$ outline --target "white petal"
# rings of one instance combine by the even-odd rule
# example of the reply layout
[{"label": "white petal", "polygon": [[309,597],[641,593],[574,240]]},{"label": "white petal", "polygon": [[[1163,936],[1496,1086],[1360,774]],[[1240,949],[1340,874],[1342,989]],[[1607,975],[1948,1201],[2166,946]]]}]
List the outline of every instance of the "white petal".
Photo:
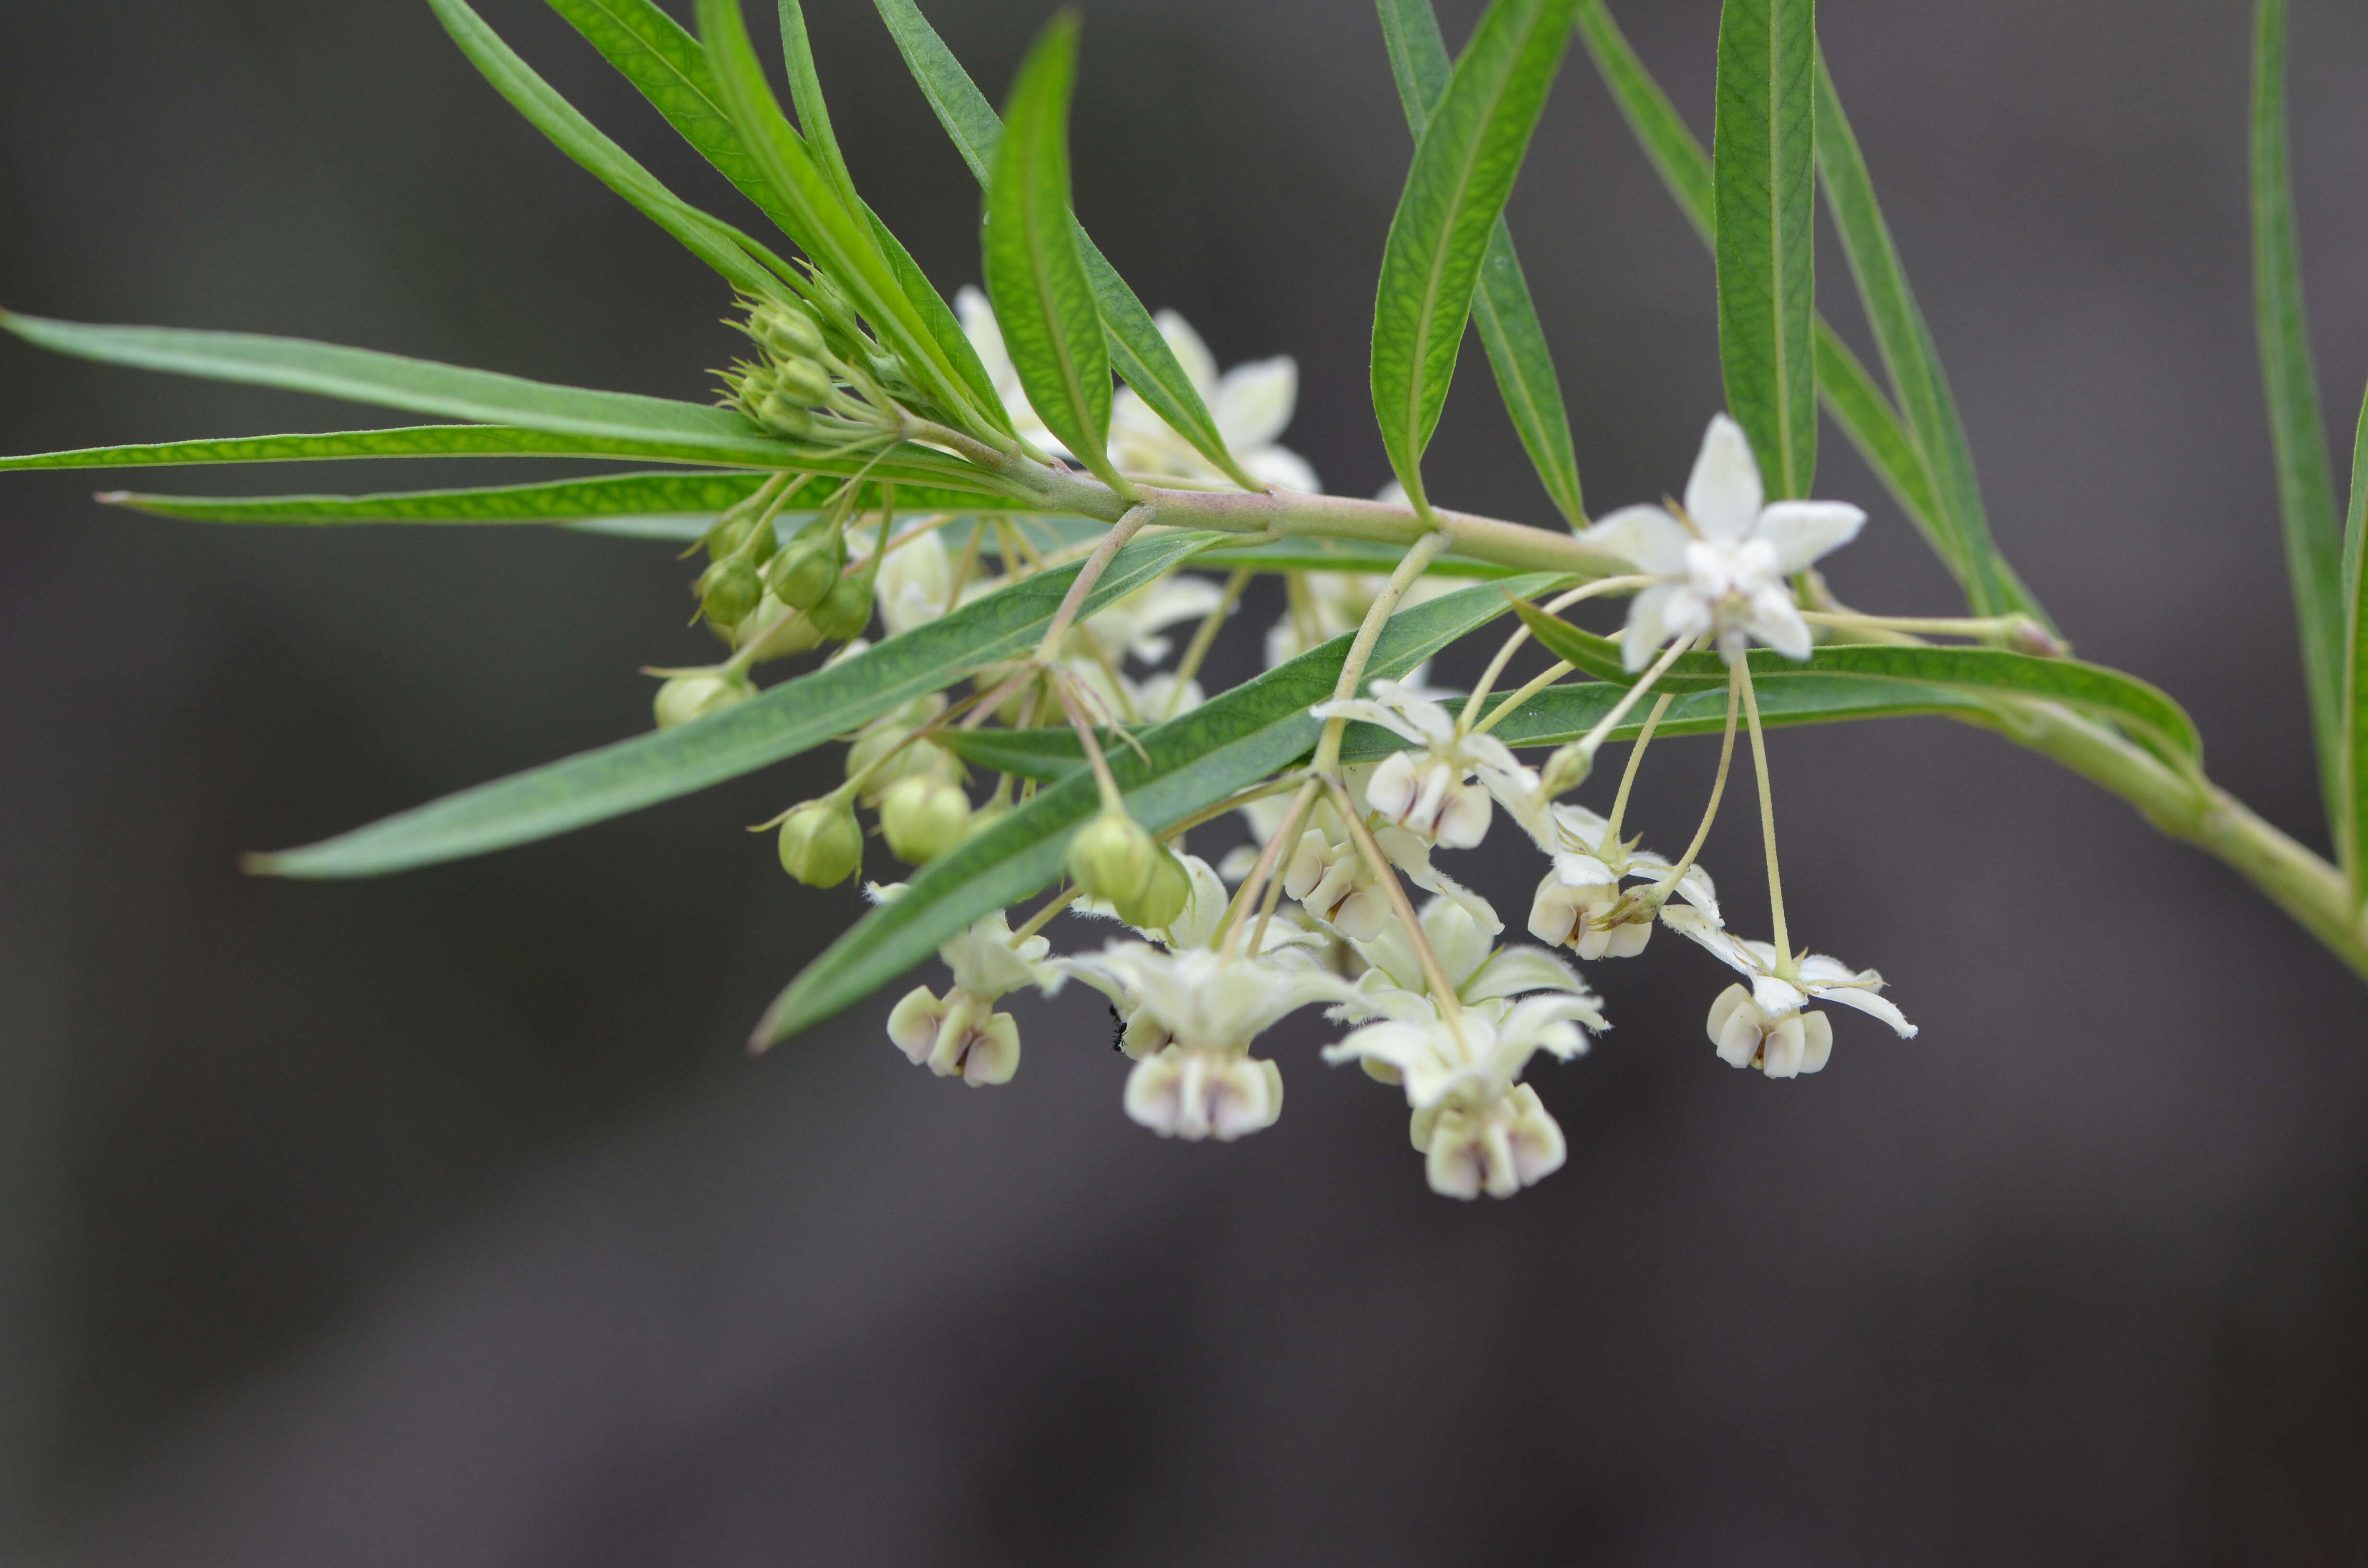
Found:
[{"label": "white petal", "polygon": [[1623,634],[1623,667],[1631,674],[1642,671],[1671,636],[1668,617],[1673,600],[1682,590],[1672,585],[1656,585],[1644,589],[1632,600]]},{"label": "white petal", "polygon": [[1427,744],[1429,737],[1398,709],[1370,699],[1350,699],[1316,704],[1308,710],[1312,717],[1327,720],[1338,717],[1376,725],[1418,745]]},{"label": "white petal", "polygon": [[1619,879],[1604,862],[1588,854],[1563,853],[1554,857],[1554,878],[1564,885],[1575,888],[1613,888]]},{"label": "white petal", "polygon": [[1790,659],[1806,662],[1811,656],[1815,646],[1812,635],[1789,592],[1771,587],[1753,596],[1748,629],[1758,640]]},{"label": "white petal", "polygon": [[1766,972],[1753,975],[1751,982],[1755,1004],[1760,1010],[1774,1018],[1797,1011],[1807,1002],[1807,994],[1791,983]]},{"label": "white petal", "polygon": [[1896,1006],[1871,990],[1839,986],[1829,989],[1820,989],[1816,994],[1820,1000],[1850,1006],[1880,1019],[1891,1027],[1901,1039],[1912,1038],[1918,1032],[1917,1027],[1908,1022]]},{"label": "white petal", "polygon": [[1704,535],[1715,539],[1737,539],[1748,531],[1761,512],[1765,498],[1761,476],[1743,427],[1723,413],[1713,417],[1686,489],[1684,502],[1687,512]]},{"label": "white petal", "polygon": [[1587,988],[1574,969],[1555,955],[1537,948],[1515,947],[1503,949],[1484,964],[1464,989],[1467,1002],[1518,995],[1529,991],[1555,990],[1585,994]]},{"label": "white petal", "polygon": [[1214,358],[1200,335],[1178,312],[1164,310],[1155,315],[1154,322],[1195,388],[1206,398],[1214,391],[1217,381],[1217,369]]},{"label": "white petal", "polygon": [[1723,961],[1748,977],[1758,978],[1762,968],[1748,947],[1699,910],[1683,904],[1664,904],[1660,917],[1663,923],[1707,949]]},{"label": "white petal", "polygon": [[1434,825],[1434,837],[1441,847],[1463,849],[1476,847],[1485,841],[1493,815],[1493,803],[1489,792],[1480,786],[1468,784],[1451,788]]},{"label": "white petal", "polygon": [[1295,405],[1298,385],[1296,361],[1285,356],[1240,365],[1224,374],[1211,399],[1211,413],[1226,444],[1239,451],[1269,447],[1289,425]]},{"label": "white petal", "polygon": [[1364,793],[1370,808],[1391,821],[1403,821],[1414,802],[1417,786],[1417,775],[1412,752],[1397,752],[1385,759],[1365,781]]},{"label": "white petal", "polygon": [[1246,471],[1256,480],[1280,490],[1310,494],[1320,494],[1323,488],[1320,479],[1308,462],[1294,451],[1281,446],[1269,445],[1236,454]]},{"label": "white petal", "polygon": [[1804,1029],[1800,1017],[1796,1015],[1779,1020],[1763,1040],[1761,1050],[1762,1071],[1771,1079],[1793,1078],[1801,1073],[1805,1046]]},{"label": "white petal", "polygon": [[1779,573],[1787,576],[1803,570],[1818,559],[1853,540],[1864,524],[1866,515],[1861,508],[1845,503],[1809,501],[1781,501],[1768,506],[1760,515],[1753,534],[1774,549]]},{"label": "white petal", "polygon": [[1833,1038],[1830,1021],[1822,1011],[1808,1011],[1801,1016],[1804,1036],[1804,1050],[1800,1070],[1804,1074],[1821,1072],[1829,1061]]},{"label": "white petal", "polygon": [[916,1065],[927,1059],[946,1010],[933,993],[925,986],[916,988],[901,999],[890,1014],[886,1029],[892,1040]]},{"label": "white petal", "polygon": [[992,381],[1001,390],[1008,383],[1016,384],[1016,374],[990,302],[983,291],[973,286],[965,285],[958,291],[955,305],[962,329]]},{"label": "white petal", "polygon": [[1659,506],[1634,506],[1617,510],[1585,529],[1579,536],[1582,540],[1600,547],[1634,564],[1640,572],[1657,576],[1672,576],[1684,571],[1686,546],[1693,538],[1684,525]]}]

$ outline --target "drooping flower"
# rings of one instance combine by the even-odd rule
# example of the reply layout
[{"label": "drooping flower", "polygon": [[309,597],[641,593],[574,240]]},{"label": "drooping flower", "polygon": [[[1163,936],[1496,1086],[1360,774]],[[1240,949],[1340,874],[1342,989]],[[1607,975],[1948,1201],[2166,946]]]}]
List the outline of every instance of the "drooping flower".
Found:
[{"label": "drooping flower", "polygon": [[1789,577],[1856,536],[1866,515],[1853,505],[1817,501],[1766,501],[1760,472],[1743,429],[1723,413],[1712,419],[1679,511],[1646,505],[1620,508],[1580,535],[1659,580],[1634,596],[1627,620],[1623,658],[1629,671],[1642,670],[1670,640],[1712,634],[1731,662],[1756,640],[1797,661],[1812,653],[1812,635],[1786,584]]},{"label": "drooping flower", "polygon": [[[997,910],[944,944],[939,953],[953,972],[953,983],[941,999],[927,986],[916,987],[899,1001],[887,1021],[891,1040],[916,1064],[927,1064],[937,1076],[960,1076],[973,1087],[1005,1084],[1016,1074],[1021,1047],[1015,1019],[993,1006],[1003,994],[1033,984],[1050,995],[1066,977],[1057,966],[1047,961],[1051,944],[1042,935],[1015,939],[1003,912]],[[884,902],[903,892],[902,884],[868,889],[876,902]]]},{"label": "drooping flower", "polygon": [[[1536,889],[1528,923],[1530,934],[1556,946],[1569,946],[1583,960],[1634,956],[1645,950],[1659,904],[1636,898],[1621,885],[1624,879],[1663,881],[1675,867],[1666,858],[1639,848],[1635,840],[1611,841],[1607,819],[1579,806],[1565,804],[1553,808],[1559,846],[1551,869]],[[1715,923],[1720,919],[1714,888],[1707,871],[1694,864],[1678,879],[1673,891]]]},{"label": "drooping flower", "polygon": [[1831,1022],[1807,1005],[1814,1000],[1850,1006],[1883,1020],[1903,1040],[1918,1032],[1896,1006],[1879,994],[1885,983],[1875,971],[1852,971],[1834,958],[1813,954],[1802,957],[1792,978],[1778,975],[1779,955],[1771,944],[1736,937],[1697,910],[1672,907],[1662,914],[1665,922],[1700,944],[1746,977],[1748,983],[1730,986],[1713,1003],[1707,1028],[1721,1059],[1736,1068],[1758,1065],[1770,1077],[1785,1078],[1821,1071],[1830,1055]]},{"label": "drooping flower", "polygon": [[1484,840],[1493,817],[1492,800],[1503,804],[1540,843],[1551,842],[1553,831],[1539,778],[1493,734],[1457,733],[1455,718],[1442,706],[1399,682],[1383,679],[1371,683],[1372,697],[1317,704],[1311,711],[1318,719],[1346,718],[1375,724],[1414,744],[1417,750],[1392,753],[1362,783],[1365,801],[1383,822],[1403,828],[1427,843],[1448,848],[1473,848]]},{"label": "drooping flower", "polygon": [[[1495,947],[1492,932],[1463,905],[1447,897],[1434,897],[1417,917],[1423,938],[1463,1006],[1483,1008],[1533,991],[1556,991],[1592,999],[1584,982],[1568,964],[1549,951],[1529,947]],[[1429,982],[1409,932],[1392,921],[1374,937],[1351,944],[1370,967],[1359,982],[1359,997],[1335,1011],[1346,1017],[1427,1016]]]},{"label": "drooping flower", "polygon": [[1059,961],[1062,969],[1109,994],[1131,1014],[1125,1048],[1137,1058],[1123,1096],[1128,1116],[1164,1136],[1229,1141],[1271,1125],[1281,1113],[1281,1089],[1279,1068],[1247,1054],[1254,1037],[1292,1010],[1318,1001],[1347,999],[1354,987],[1290,949],[1249,958],[1194,948],[1172,953],[1139,941],[1110,944],[1101,953]]}]

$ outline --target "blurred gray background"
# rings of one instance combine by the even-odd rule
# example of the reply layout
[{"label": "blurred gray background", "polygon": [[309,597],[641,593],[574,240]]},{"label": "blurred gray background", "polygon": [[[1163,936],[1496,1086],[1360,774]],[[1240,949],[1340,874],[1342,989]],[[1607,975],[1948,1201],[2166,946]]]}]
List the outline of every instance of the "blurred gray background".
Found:
[{"label": "blurred gray background", "polygon": [[[1588,1061],[1534,1074],[1570,1137],[1569,1166],[1513,1203],[1454,1206],[1426,1192],[1395,1096],[1315,1062],[1314,1019],[1278,1032],[1292,1102],[1279,1128],[1231,1148],[1168,1146],[1125,1122],[1099,1001],[1023,1005],[1026,1069],[1008,1089],[975,1094],[908,1067],[869,1007],[758,1062],[740,1049],[757,1010],[856,910],[852,890],[800,891],[739,828],[819,787],[824,756],[542,846],[359,886],[242,880],[237,852],[306,840],[644,725],[651,664],[695,656],[683,569],[664,548],[527,530],[237,532],[106,512],[72,474],[0,480],[0,1556],[104,1564],[2348,1562],[2368,1561],[2368,1028],[2360,984],[2231,877],[2046,762],[1938,722],[1781,734],[1773,743],[1794,932],[1890,978],[1919,1040],[1847,1017],[1825,1076],[1781,1085],[1717,1064],[1701,1022],[1725,974],[1673,938],[1595,974],[1618,1025]],[[1827,0],[1827,49],[1964,403],[2000,539],[2084,651],[2164,683],[2196,712],[2220,778],[2287,829],[2321,843],[2249,324],[2244,141],[2248,8],[2233,0]],[[0,302],[50,314],[308,335],[591,385],[699,397],[731,347],[714,279],[513,117],[416,3],[90,0],[0,6]],[[1093,0],[1076,133],[1082,213],[1148,303],[1182,309],[1227,361],[1290,352],[1305,377],[1292,442],[1338,490],[1368,494],[1387,476],[1363,391],[1372,280],[1408,146],[1370,10],[1356,0]],[[1599,509],[1677,488],[1718,393],[1709,265],[1575,51],[1513,211]],[[2296,0],[2295,141],[2308,278],[2330,415],[2347,451],[2368,345],[2368,16],[2336,0]],[[840,131],[876,205],[947,288],[975,278],[975,193],[862,0],[809,0]],[[0,342],[0,450],[381,422],[371,412],[62,362]],[[575,100],[683,189],[739,217],[726,191],[564,25],[528,0],[483,8]],[[1548,519],[1474,348],[1433,451],[1434,490],[1460,506]],[[1831,573],[1853,602],[1944,613],[1946,581],[1830,427],[1819,493],[1865,501],[1877,519]],[[1708,129],[1713,0],[1632,0],[1617,12],[1698,127]],[[997,97],[1045,4],[931,0],[946,37]],[[227,494],[435,483],[455,471],[380,467],[156,472],[154,486]],[[1708,746],[1686,743],[1647,768],[1650,841],[1681,841],[1707,778]],[[1741,926],[1763,920],[1748,793],[1711,846]],[[1482,880],[1508,906],[1534,869],[1504,850]],[[1826,305],[1863,338],[1830,245]]]}]

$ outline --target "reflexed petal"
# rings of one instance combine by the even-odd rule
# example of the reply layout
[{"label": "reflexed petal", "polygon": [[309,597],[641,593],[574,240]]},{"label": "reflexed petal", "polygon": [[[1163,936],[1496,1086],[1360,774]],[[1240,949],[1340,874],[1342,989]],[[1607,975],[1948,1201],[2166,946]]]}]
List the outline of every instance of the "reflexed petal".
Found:
[{"label": "reflexed petal", "polygon": [[1400,682],[1385,679],[1372,681],[1370,689],[1375,698],[1397,711],[1425,738],[1436,744],[1452,741],[1454,737],[1455,719],[1443,706],[1430,699],[1418,689]]},{"label": "reflexed petal", "polygon": [[1659,506],[1633,506],[1617,510],[1583,530],[1579,538],[1627,561],[1640,572],[1657,576],[1673,576],[1685,570],[1685,551],[1693,537],[1681,522]]},{"label": "reflexed petal", "polygon": [[1872,990],[1851,987],[1838,986],[1829,989],[1820,988],[1817,993],[1819,1000],[1849,1006],[1878,1018],[1890,1026],[1900,1038],[1913,1038],[1919,1030],[1908,1021],[1896,1006]]},{"label": "reflexed petal", "polygon": [[1321,702],[1307,710],[1312,717],[1326,720],[1339,718],[1372,724],[1384,729],[1417,745],[1427,744],[1430,738],[1396,707],[1371,699],[1350,699]]},{"label": "reflexed petal", "polygon": [[1752,596],[1747,629],[1760,642],[1788,658],[1806,662],[1814,652],[1814,638],[1791,595],[1782,589],[1770,587]]},{"label": "reflexed petal", "polygon": [[1240,452],[1271,446],[1290,423],[1295,405],[1299,380],[1295,361],[1288,355],[1239,365],[1223,374],[1210,400],[1211,415],[1228,445]]},{"label": "reflexed petal", "polygon": [[1554,856],[1554,875],[1563,885],[1575,888],[1601,887],[1615,887],[1619,878],[1603,861],[1589,854],[1566,853]]},{"label": "reflexed petal", "polygon": [[1772,1019],[1798,1010],[1807,1002],[1807,995],[1797,987],[1769,973],[1762,972],[1753,975],[1751,983],[1755,1005]]},{"label": "reflexed petal", "polygon": [[1763,964],[1746,944],[1725,930],[1716,921],[1691,905],[1665,904],[1659,916],[1664,924],[1707,949],[1723,961],[1748,977],[1757,978],[1763,971]]},{"label": "reflexed petal", "polygon": [[1844,503],[1812,501],[1780,501],[1767,506],[1752,533],[1774,550],[1779,574],[1787,576],[1801,571],[1828,552],[1852,540],[1862,527],[1866,517],[1861,508]]},{"label": "reflexed petal", "polygon": [[1554,953],[1527,946],[1504,949],[1484,963],[1464,987],[1464,1000],[1471,1002],[1513,996],[1531,991],[1554,990],[1586,994],[1587,987],[1575,970]]},{"label": "reflexed petal", "polygon": [[1171,310],[1163,310],[1154,315],[1154,323],[1196,389],[1206,400],[1217,386],[1217,369],[1214,358],[1201,336],[1179,313]]},{"label": "reflexed petal", "polygon": [[1451,900],[1435,897],[1419,915],[1423,934],[1450,981],[1460,988],[1488,960],[1491,934],[1483,930],[1470,912]]},{"label": "reflexed petal", "polygon": [[1684,494],[1686,512],[1707,537],[1736,540],[1751,529],[1764,506],[1764,488],[1757,462],[1743,428],[1723,412],[1712,418]]}]

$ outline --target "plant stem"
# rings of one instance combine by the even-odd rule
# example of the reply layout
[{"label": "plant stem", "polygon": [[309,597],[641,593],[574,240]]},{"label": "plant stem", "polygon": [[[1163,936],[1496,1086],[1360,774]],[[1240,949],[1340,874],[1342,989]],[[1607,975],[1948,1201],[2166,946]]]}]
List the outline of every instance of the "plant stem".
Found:
[{"label": "plant stem", "polygon": [[[1382,632],[1404,594],[1446,547],[1447,533],[1442,528],[1427,534],[1414,543],[1368,609],[1350,647],[1335,687],[1334,702],[1353,699],[1362,680],[1364,670]],[[1314,772],[1328,779],[1338,772],[1340,746],[1347,722],[1343,717],[1327,720],[1315,755]]]},{"label": "plant stem", "polygon": [[1769,896],[1771,909],[1772,941],[1777,952],[1776,975],[1788,981],[1796,977],[1797,967],[1789,938],[1782,898],[1776,829],[1773,815],[1772,795],[1760,716],[1748,660],[1737,657],[1733,662],[1747,710],[1762,823]]},{"label": "plant stem", "polygon": [[1105,534],[1073,581],[1038,647],[1036,657],[1039,664],[1052,663],[1093,586],[1116,553],[1148,520],[1148,508],[1138,506],[1128,510]]},{"label": "plant stem", "polygon": [[1657,699],[1631,751],[1611,810],[1607,817],[1603,838],[1597,849],[1598,858],[1607,859],[1619,844],[1619,833],[1645,752],[1673,699],[1671,694],[1664,693]]},{"label": "plant stem", "polygon": [[1437,1006],[1461,1046],[1466,1046],[1461,1024],[1461,997],[1435,955],[1393,865],[1384,855],[1350,799],[1344,784],[1335,778],[1325,780],[1333,796],[1336,810],[1347,824],[1357,849],[1383,889],[1417,958]]}]

